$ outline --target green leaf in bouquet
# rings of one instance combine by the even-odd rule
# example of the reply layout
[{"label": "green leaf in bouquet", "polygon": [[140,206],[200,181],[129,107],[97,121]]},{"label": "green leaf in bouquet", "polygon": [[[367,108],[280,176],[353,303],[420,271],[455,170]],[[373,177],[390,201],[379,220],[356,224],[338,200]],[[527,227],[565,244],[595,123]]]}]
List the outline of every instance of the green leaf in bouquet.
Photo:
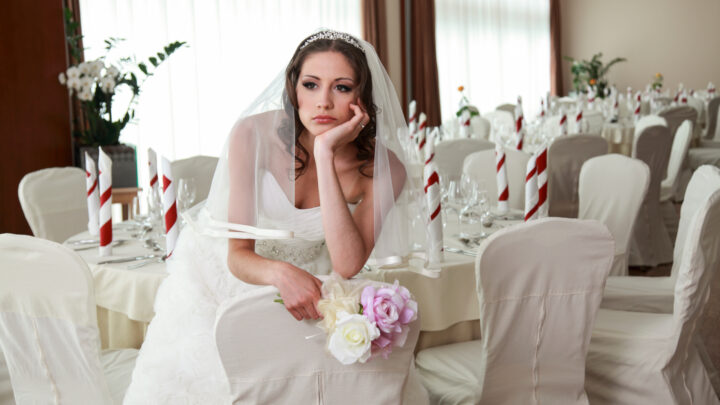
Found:
[{"label": "green leaf in bouquet", "polygon": [[158,63],[157,58],[153,57],[149,57],[148,59],[153,66],[156,67],[158,66]]},{"label": "green leaf in bouquet", "polygon": [[146,75],[148,75],[148,73],[147,66],[143,63],[142,62],[138,64],[138,68]]}]

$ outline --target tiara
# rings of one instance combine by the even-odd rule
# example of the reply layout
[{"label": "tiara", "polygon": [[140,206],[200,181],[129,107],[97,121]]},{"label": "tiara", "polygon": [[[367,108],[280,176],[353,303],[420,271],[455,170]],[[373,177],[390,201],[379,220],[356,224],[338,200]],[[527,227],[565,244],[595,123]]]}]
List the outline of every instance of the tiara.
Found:
[{"label": "tiara", "polygon": [[357,40],[348,34],[340,32],[327,30],[315,34],[306,40],[300,48],[301,49],[305,47],[311,43],[317,40],[323,39],[332,40],[341,40],[352,45],[360,50],[364,53],[365,52]]}]

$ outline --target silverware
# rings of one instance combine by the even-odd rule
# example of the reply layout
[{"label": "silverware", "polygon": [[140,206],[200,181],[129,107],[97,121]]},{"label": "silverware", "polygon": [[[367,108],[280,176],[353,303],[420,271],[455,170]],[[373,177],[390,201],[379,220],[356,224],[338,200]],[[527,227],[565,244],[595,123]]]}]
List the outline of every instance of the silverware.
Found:
[{"label": "silverware", "polygon": [[478,255],[474,252],[465,250],[447,246],[444,246],[444,250],[448,252],[462,254],[468,256],[475,257]]},{"label": "silverware", "polygon": [[98,244],[100,240],[96,239],[84,239],[82,240],[78,240],[66,242],[66,244],[71,245],[75,245],[94,244]]},{"label": "silverware", "polygon": [[[99,241],[98,244],[93,244],[89,246],[85,246],[77,248],[73,248],[73,250],[78,251],[88,250],[90,249],[97,248],[99,245]],[[122,239],[120,240],[114,240],[111,244],[111,246],[119,246],[127,242],[128,242],[128,240]]]},{"label": "silverware", "polygon": [[167,255],[163,255],[163,256],[150,259],[140,263],[135,264],[128,266],[127,267],[128,270],[132,270],[140,268],[145,266],[148,265],[165,261],[167,257]]},{"label": "silverware", "polygon": [[160,255],[153,254],[149,254],[147,255],[146,255],[131,257],[115,259],[101,261],[96,264],[102,265],[100,264],[126,263],[124,262],[126,262],[142,260],[155,258],[156,257],[160,257]]}]

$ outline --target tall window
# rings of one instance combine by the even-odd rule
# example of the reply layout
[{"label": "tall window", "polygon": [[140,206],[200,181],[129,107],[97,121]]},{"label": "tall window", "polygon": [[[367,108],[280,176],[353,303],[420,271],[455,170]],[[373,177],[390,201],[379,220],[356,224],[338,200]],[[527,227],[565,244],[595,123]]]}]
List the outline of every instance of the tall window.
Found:
[{"label": "tall window", "polygon": [[[80,7],[86,61],[105,55],[103,40],[109,37],[125,38],[116,56],[136,55],[139,59],[151,56],[170,41],[187,41],[188,47],[179,50],[143,85],[136,111],[137,125],[128,125],[121,136],[122,142],[136,145],[140,164],[146,162],[146,149],[151,146],[160,154],[172,160],[199,154],[218,155],[233,124],[242,112],[274,77],[282,73],[299,42],[318,28],[332,28],[361,37],[361,0],[182,0],[80,0]],[[147,165],[139,164],[140,185],[147,184]],[[115,103],[117,108],[124,103],[119,98]]]},{"label": "tall window", "polygon": [[523,97],[524,114],[531,118],[540,111],[540,99],[550,90],[550,53],[549,0],[435,0],[436,16],[436,39],[441,106],[443,121],[453,118],[458,108],[460,97],[457,87],[463,85],[469,100],[483,112],[490,110],[503,103],[515,103],[518,95]]}]

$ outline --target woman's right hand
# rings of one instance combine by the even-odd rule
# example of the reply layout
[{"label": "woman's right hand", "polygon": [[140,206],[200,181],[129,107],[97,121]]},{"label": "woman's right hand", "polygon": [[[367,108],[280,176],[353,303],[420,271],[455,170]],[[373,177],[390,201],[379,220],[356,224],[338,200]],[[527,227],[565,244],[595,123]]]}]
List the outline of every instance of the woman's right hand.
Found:
[{"label": "woman's right hand", "polygon": [[278,288],[281,297],[287,310],[298,320],[309,319],[320,319],[320,315],[316,306],[321,296],[321,291],[322,281],[305,271],[288,263],[284,263],[285,265],[278,274],[273,284]]}]

